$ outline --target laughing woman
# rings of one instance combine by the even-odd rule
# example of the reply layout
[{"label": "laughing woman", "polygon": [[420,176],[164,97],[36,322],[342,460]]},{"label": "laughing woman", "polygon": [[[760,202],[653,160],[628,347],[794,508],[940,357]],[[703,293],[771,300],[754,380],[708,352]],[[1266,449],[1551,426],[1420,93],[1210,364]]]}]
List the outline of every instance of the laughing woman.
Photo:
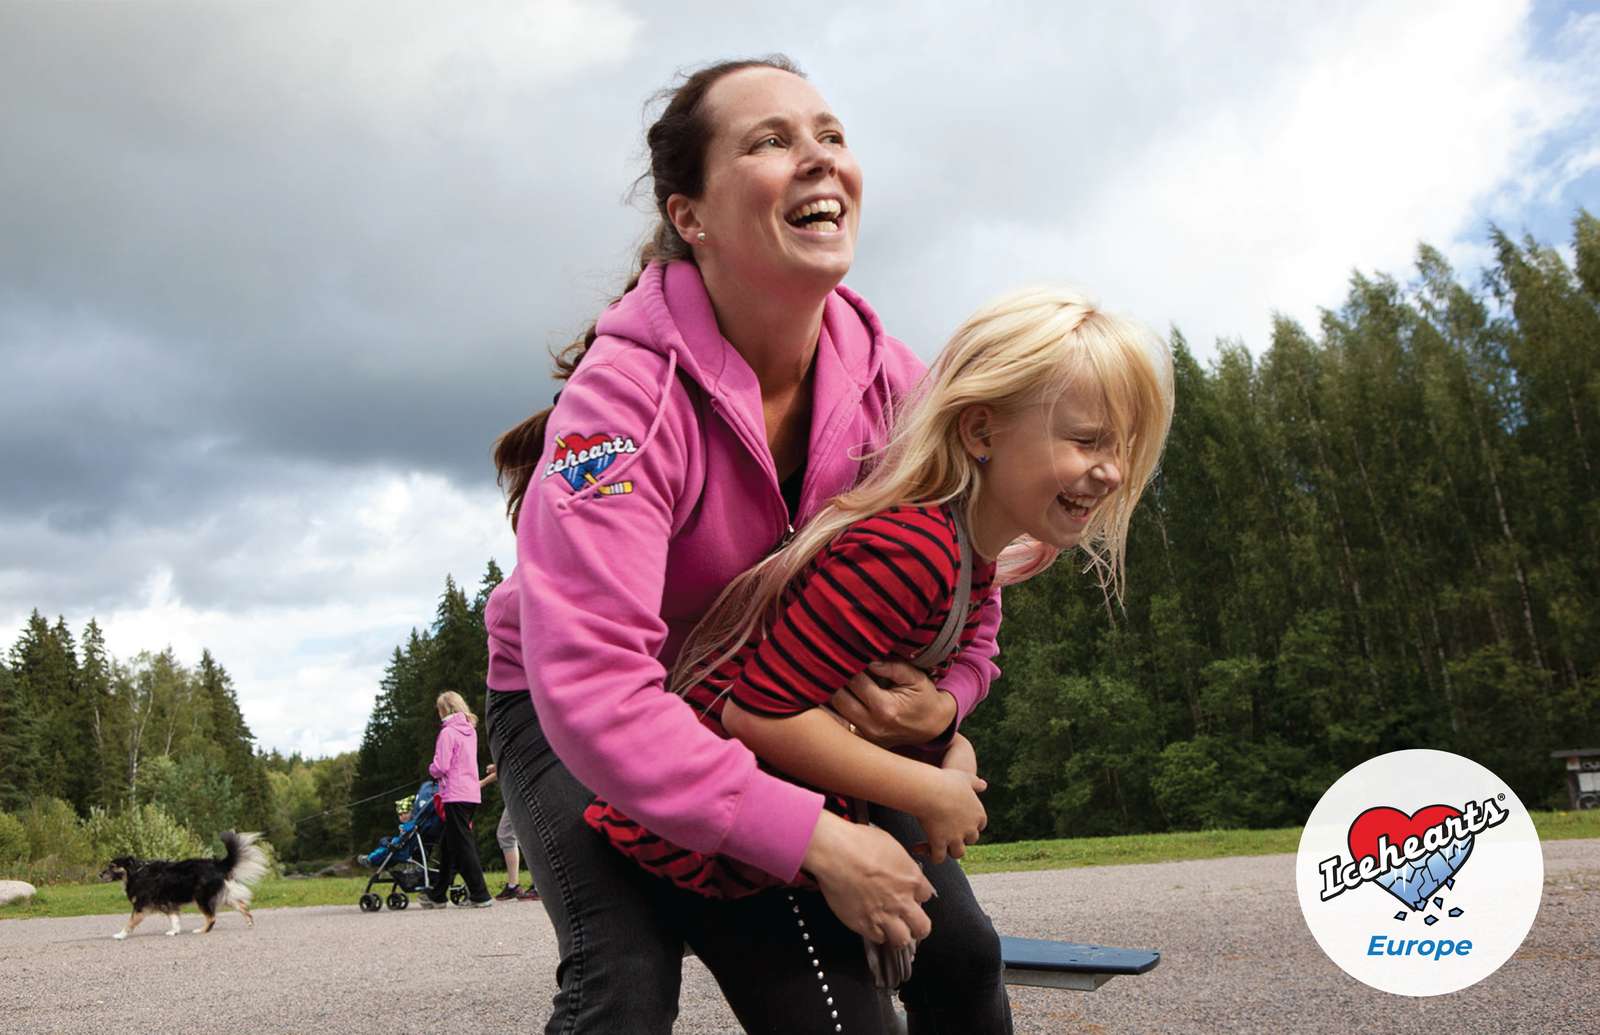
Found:
[{"label": "laughing woman", "polygon": [[[765,1031],[878,1031],[882,1023],[860,936],[898,947],[923,938],[904,998],[913,1030],[1009,1031],[996,935],[954,861],[922,868],[891,835],[824,810],[822,795],[764,772],[747,746],[709,731],[663,681],[686,638],[725,586],[857,481],[862,451],[883,444],[895,404],[921,377],[922,365],[841,282],[852,263],[862,204],[862,174],[838,117],[786,59],[715,64],[686,78],[647,133],[658,224],[624,293],[560,359],[557,375],[567,381],[557,404],[504,435],[495,450],[517,539],[517,569],[490,597],[487,731],[512,816],[560,943],[559,990],[547,1031],[669,1032],[676,1014],[683,943],[697,949],[747,1029]],[[985,607],[972,642],[935,684],[904,663],[876,669],[892,687],[858,674],[832,706],[881,746],[948,741],[994,677],[998,600]],[[757,897],[758,908],[708,900],[646,873],[618,854],[582,818],[596,793],[674,844],[740,861],[788,885],[804,869],[819,890]]]}]

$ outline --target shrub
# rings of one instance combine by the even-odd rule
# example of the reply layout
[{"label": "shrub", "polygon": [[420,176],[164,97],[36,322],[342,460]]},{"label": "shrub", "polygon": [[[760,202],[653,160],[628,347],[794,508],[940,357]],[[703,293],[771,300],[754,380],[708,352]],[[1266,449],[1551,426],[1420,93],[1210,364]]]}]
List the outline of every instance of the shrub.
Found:
[{"label": "shrub", "polygon": [[142,765],[135,790],[135,800],[157,805],[180,824],[206,838],[213,838],[223,830],[235,828],[243,811],[240,795],[235,792],[231,779],[216,761],[202,754],[194,753],[179,759],[168,756],[149,757]]},{"label": "shrub", "polygon": [[9,876],[10,871],[19,867],[29,859],[29,841],[27,832],[20,820],[8,813],[0,811],[0,879]]},{"label": "shrub", "polygon": [[202,854],[201,840],[156,805],[145,803],[113,814],[99,808],[93,809],[86,825],[98,859],[108,859],[120,855],[130,855],[140,858],[184,859]]},{"label": "shrub", "polygon": [[35,800],[19,817],[28,837],[30,862],[62,866],[85,866],[94,863],[93,846],[75,810],[66,802],[53,797]]}]

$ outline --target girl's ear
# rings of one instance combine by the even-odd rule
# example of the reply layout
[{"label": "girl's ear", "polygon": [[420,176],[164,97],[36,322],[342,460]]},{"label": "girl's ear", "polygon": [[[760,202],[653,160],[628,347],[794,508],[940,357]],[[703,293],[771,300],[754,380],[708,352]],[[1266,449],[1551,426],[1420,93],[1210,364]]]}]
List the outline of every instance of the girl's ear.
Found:
[{"label": "girl's ear", "polygon": [[975,458],[988,456],[992,448],[991,437],[995,429],[994,422],[994,411],[986,404],[974,404],[964,409],[958,419],[958,427],[963,447],[968,454]]}]

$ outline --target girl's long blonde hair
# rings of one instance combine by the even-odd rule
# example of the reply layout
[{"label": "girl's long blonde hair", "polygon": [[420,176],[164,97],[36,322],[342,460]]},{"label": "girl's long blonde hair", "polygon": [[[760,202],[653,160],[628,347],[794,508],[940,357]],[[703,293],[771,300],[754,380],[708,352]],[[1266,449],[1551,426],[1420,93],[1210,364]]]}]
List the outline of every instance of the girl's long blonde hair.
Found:
[{"label": "girl's long blonde hair", "polygon": [[[1082,293],[1067,288],[1038,288],[1012,293],[979,310],[956,331],[897,418],[887,445],[868,458],[870,468],[856,487],[836,497],[783,547],[737,577],[724,589],[686,641],[673,668],[671,686],[681,693],[728,660],[768,618],[791,580],[846,527],[873,514],[907,503],[935,505],[965,497],[969,513],[984,491],[980,467],[964,447],[958,421],[967,408],[984,404],[1000,422],[1018,419],[1031,407],[1051,403],[1072,385],[1096,385],[1102,391],[1123,482],[1092,514],[1078,544],[1106,595],[1121,598],[1126,537],[1131,513],[1156,470],[1174,409],[1171,352],[1160,338],[1137,322],[1102,311]],[[1017,583],[1046,569],[1061,551],[1024,535],[1006,547],[998,557],[997,585]]]},{"label": "girl's long blonde hair", "polygon": [[458,692],[451,690],[440,693],[436,699],[436,709],[441,720],[445,719],[451,714],[459,713],[465,715],[475,728],[478,724],[478,717],[473,713],[465,700]]}]

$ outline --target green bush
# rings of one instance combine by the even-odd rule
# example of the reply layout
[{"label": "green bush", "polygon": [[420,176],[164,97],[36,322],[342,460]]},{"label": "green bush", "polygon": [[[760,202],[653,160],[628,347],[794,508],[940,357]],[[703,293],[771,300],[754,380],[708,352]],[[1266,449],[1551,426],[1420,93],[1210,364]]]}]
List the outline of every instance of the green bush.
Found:
[{"label": "green bush", "polygon": [[69,804],[57,798],[35,799],[27,809],[8,819],[18,830],[10,830],[10,824],[0,821],[0,826],[13,836],[0,831],[0,845],[10,841],[10,848],[0,847],[0,865],[4,865],[3,855],[14,855],[17,860],[7,866],[8,875],[36,884],[44,884],[88,879],[95,870],[94,848],[76,813]]},{"label": "green bush", "polygon": [[97,857],[106,860],[119,855],[130,855],[141,858],[183,859],[200,855],[203,850],[201,840],[156,805],[145,803],[113,814],[98,808],[92,809],[86,826]]},{"label": "green bush", "polygon": [[0,811],[0,878],[5,878],[29,858],[29,841],[26,829],[17,818],[8,813]]},{"label": "green bush", "polygon": [[168,756],[153,757],[143,762],[135,790],[135,800],[158,805],[169,816],[185,827],[205,838],[214,838],[222,831],[236,828],[243,810],[240,795],[235,792],[231,779],[216,761],[201,754],[190,754],[178,759]]},{"label": "green bush", "polygon": [[66,802],[56,798],[36,799],[19,817],[28,837],[30,862],[64,865],[88,865],[94,862],[93,846],[75,810]]}]

